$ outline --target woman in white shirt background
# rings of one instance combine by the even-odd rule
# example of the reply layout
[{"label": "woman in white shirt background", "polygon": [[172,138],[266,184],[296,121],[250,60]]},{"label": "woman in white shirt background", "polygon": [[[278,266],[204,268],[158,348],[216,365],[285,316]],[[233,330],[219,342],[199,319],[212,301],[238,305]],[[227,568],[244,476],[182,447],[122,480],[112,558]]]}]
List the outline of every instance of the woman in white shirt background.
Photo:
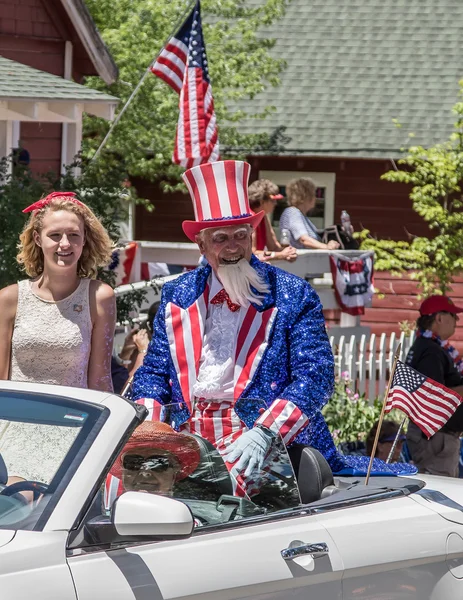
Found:
[{"label": "woman in white shirt background", "polygon": [[286,187],[286,194],[289,207],[284,210],[280,218],[279,226],[281,232],[286,229],[289,233],[289,239],[291,246],[297,249],[324,249],[333,250],[339,248],[339,243],[335,241],[330,241],[326,244],[322,242],[315,226],[306,215],[315,208],[316,200],[316,184],[309,178],[298,178],[290,181]]}]

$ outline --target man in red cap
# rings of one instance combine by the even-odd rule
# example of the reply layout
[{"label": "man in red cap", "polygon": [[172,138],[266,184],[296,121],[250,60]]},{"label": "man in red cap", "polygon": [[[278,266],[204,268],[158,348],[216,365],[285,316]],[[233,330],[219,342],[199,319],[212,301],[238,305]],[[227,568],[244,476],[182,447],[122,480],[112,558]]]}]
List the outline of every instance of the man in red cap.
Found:
[{"label": "man in red cap", "polygon": [[[457,307],[449,297],[441,295],[433,295],[424,300],[420,307],[420,316],[417,320],[417,337],[407,356],[407,364],[431,379],[463,395],[463,363],[456,349],[450,345],[449,338],[454,334],[459,313],[463,313],[463,308]],[[410,421],[407,434],[407,443],[412,459],[420,472],[457,477],[460,452],[460,436],[463,431],[463,405],[462,403],[444,427],[428,440],[417,426]]]}]

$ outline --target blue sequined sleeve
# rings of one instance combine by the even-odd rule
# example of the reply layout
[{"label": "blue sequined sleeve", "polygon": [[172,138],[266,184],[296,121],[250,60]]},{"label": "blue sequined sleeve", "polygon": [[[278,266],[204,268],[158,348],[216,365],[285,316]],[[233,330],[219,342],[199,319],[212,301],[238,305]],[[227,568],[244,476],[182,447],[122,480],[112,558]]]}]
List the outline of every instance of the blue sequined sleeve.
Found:
[{"label": "blue sequined sleeve", "polygon": [[306,283],[302,288],[300,297],[294,299],[293,306],[297,312],[288,333],[290,368],[292,382],[278,395],[282,398],[291,401],[310,418],[324,406],[332,395],[334,383],[334,359],[326,332],[324,318],[320,301],[316,292]]},{"label": "blue sequined sleeve", "polygon": [[165,327],[165,310],[167,302],[167,297],[169,289],[169,284],[166,284],[163,289],[161,299],[161,303],[155,318],[153,325],[153,335],[146,355],[142,366],[138,368],[134,376],[133,384],[132,388],[134,401],[141,398],[152,398],[164,404],[171,402],[172,389],[170,383],[171,359],[169,344]]}]

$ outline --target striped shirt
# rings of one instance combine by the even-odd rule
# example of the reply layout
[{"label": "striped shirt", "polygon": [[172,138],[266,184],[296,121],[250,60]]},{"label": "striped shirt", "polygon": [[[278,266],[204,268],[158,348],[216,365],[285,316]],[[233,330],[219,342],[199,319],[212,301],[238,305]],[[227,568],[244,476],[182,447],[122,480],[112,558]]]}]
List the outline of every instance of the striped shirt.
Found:
[{"label": "striped shirt", "polygon": [[304,215],[298,208],[292,206],[285,209],[281,215],[279,224],[280,232],[284,229],[289,230],[290,242],[291,246],[297,249],[302,249],[305,247],[299,242],[299,238],[306,235],[320,241],[320,237],[317,232],[316,228],[309,218]]}]

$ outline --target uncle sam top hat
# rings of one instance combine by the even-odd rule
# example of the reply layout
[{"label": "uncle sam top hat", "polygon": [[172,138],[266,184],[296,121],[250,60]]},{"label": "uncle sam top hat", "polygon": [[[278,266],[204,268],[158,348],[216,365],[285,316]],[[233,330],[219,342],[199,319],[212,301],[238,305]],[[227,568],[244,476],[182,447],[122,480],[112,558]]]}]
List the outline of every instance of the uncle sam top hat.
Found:
[{"label": "uncle sam top hat", "polygon": [[193,202],[195,221],[184,221],[182,225],[184,233],[190,240],[195,241],[195,237],[202,229],[249,224],[255,229],[265,215],[263,211],[255,214],[251,211],[248,198],[248,182],[250,171],[250,165],[242,161],[228,160],[202,164],[187,170],[183,175],[183,179],[189,190]]}]

